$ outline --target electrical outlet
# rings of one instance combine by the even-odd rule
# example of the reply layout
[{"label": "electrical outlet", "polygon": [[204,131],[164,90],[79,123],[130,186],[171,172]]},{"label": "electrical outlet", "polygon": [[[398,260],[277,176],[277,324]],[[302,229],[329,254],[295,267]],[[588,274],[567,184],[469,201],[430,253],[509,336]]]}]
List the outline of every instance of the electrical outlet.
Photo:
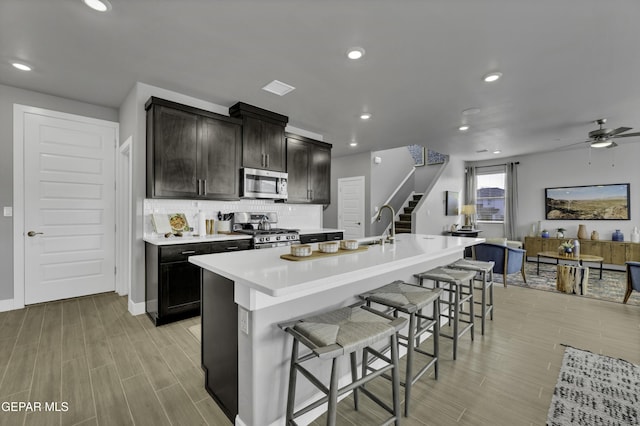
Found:
[{"label": "electrical outlet", "polygon": [[241,331],[247,335],[249,335],[249,312],[243,308],[239,308],[239,325],[240,331]]},{"label": "electrical outlet", "polygon": [[3,215],[6,217],[10,217],[13,215],[12,208],[11,206],[5,206],[3,209]]}]

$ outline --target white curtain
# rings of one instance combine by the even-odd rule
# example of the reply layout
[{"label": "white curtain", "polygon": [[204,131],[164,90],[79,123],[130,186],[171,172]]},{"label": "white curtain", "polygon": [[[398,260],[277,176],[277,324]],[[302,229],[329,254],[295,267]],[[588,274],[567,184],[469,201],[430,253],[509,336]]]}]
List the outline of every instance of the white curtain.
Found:
[{"label": "white curtain", "polygon": [[518,203],[518,193],[517,162],[511,162],[506,164],[506,192],[505,196],[507,205],[506,206],[506,215],[504,225],[504,233],[508,240],[519,240],[517,233],[518,227],[517,219]]}]

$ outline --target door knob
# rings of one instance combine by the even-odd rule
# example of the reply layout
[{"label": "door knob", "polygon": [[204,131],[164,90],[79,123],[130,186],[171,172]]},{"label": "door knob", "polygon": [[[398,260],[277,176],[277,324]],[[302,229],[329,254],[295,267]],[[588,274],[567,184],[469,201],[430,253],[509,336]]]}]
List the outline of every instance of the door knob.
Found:
[{"label": "door knob", "polygon": [[43,233],[44,232],[40,232],[30,231],[26,234],[30,237],[34,237],[34,236],[39,234],[42,235]]},{"label": "door knob", "polygon": [[357,222],[356,225],[361,225],[361,222]]}]

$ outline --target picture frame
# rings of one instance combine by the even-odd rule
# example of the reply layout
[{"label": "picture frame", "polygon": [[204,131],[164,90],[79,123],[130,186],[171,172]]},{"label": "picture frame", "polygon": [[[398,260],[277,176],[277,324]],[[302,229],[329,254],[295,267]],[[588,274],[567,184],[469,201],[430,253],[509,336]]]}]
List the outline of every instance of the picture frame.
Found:
[{"label": "picture frame", "polygon": [[445,216],[458,216],[460,213],[460,193],[456,191],[445,191]]},{"label": "picture frame", "polygon": [[550,220],[630,220],[630,183],[616,184],[590,185],[545,188],[545,219]]}]

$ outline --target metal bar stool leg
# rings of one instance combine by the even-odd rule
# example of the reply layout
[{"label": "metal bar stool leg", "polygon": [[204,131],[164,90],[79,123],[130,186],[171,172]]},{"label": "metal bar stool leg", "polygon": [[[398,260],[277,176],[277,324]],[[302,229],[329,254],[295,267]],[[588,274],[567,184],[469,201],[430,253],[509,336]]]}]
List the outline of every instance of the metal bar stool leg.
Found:
[{"label": "metal bar stool leg", "polygon": [[400,374],[399,367],[398,344],[397,332],[390,337],[391,349],[391,359],[394,366],[392,370],[392,381],[393,405],[395,420],[395,425],[398,426],[400,425],[400,419],[401,415],[400,410],[400,379],[399,381]]},{"label": "metal bar stool leg", "polygon": [[[358,380],[357,373],[357,360],[356,353],[355,351],[350,354],[352,381],[352,382],[356,382]],[[359,408],[358,388],[353,389],[354,408],[357,412]]]},{"label": "metal bar stool leg", "polygon": [[407,352],[406,356],[407,362],[406,366],[405,383],[405,408],[404,415],[408,417],[411,392],[411,384],[413,380],[413,360],[414,354],[415,334],[416,318],[415,314],[410,314],[409,319],[409,329],[407,341]]},{"label": "metal bar stool leg", "polygon": [[451,310],[453,309],[454,313],[453,324],[454,331],[453,332],[453,360],[457,359],[458,330],[459,328],[459,318],[460,308],[459,304],[460,292],[460,288],[458,285],[450,283],[450,287],[455,288],[454,295],[454,305],[449,307],[449,315],[451,318]]},{"label": "metal bar stool leg", "polygon": [[438,377],[439,353],[439,341],[440,319],[440,304],[439,300],[435,300],[433,304],[433,315],[435,323],[433,328],[433,332],[432,336],[434,340],[434,355],[437,359],[434,365],[434,376],[437,381]]},{"label": "metal bar stool leg", "polygon": [[336,426],[337,408],[338,384],[339,370],[338,357],[332,359],[332,369],[330,383],[328,403],[327,424],[329,426]]},{"label": "metal bar stool leg", "polygon": [[293,418],[295,400],[296,382],[297,374],[296,363],[298,358],[298,354],[299,344],[297,339],[293,339],[292,352],[290,364],[289,384],[287,400],[286,422],[288,426]]}]

